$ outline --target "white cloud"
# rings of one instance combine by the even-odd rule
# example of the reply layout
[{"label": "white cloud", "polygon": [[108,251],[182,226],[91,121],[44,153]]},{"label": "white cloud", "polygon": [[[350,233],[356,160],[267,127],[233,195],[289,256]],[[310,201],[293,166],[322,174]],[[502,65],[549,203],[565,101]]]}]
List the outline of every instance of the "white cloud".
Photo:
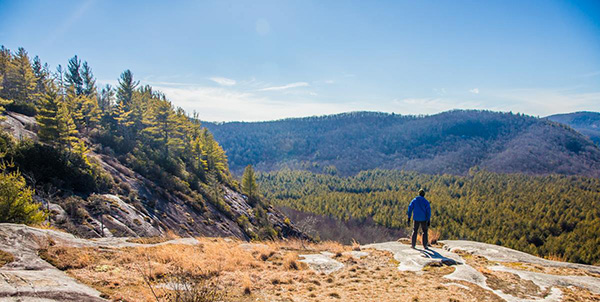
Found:
[{"label": "white cloud", "polygon": [[236,84],[236,82],[235,80],[222,77],[211,77],[210,80],[220,85],[225,86],[232,86]]},{"label": "white cloud", "polygon": [[325,80],[324,83],[329,84],[333,84],[336,82],[333,80]]},{"label": "white cloud", "polygon": [[479,94],[479,92],[480,92],[478,88],[473,88],[475,89],[470,89],[469,92],[475,94]]},{"label": "white cloud", "polygon": [[432,114],[455,109],[486,109],[478,102],[468,101],[442,97],[433,97],[431,98],[410,98],[396,99],[392,100],[388,110],[388,112],[396,112],[402,114],[411,114],[415,115],[426,114]]},{"label": "white cloud", "polygon": [[283,96],[279,95],[277,100],[272,99],[267,95],[261,92],[246,92],[227,87],[213,87],[178,85],[154,85],[156,89],[162,91],[175,106],[181,107],[190,113],[196,111],[202,120],[211,121],[260,121],[286,118],[330,114],[361,110],[369,110],[368,105],[351,102],[339,103],[323,102],[316,100],[317,96],[310,93],[306,96],[288,95]]},{"label": "white cloud", "polygon": [[300,87],[305,87],[310,85],[306,82],[294,82],[296,83],[292,83],[281,86],[275,86],[263,88],[258,90],[259,91],[276,91],[283,90]]},{"label": "white cloud", "polygon": [[544,116],[561,113],[580,111],[598,111],[598,105],[600,102],[600,92],[594,92],[576,93],[563,89],[512,89],[510,90],[490,91],[490,96],[494,97],[498,105],[492,108],[497,110],[519,112],[535,115]]}]

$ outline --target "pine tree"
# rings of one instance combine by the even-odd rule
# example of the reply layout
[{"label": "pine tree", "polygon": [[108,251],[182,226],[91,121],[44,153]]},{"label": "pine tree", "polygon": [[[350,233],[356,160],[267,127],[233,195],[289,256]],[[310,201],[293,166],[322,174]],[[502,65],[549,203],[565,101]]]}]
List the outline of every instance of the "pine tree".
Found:
[{"label": "pine tree", "polygon": [[65,87],[64,76],[65,72],[63,67],[59,64],[56,69],[56,71],[54,75],[54,78],[56,82],[57,88],[57,93],[61,99],[63,101],[66,97],[67,92]]},{"label": "pine tree", "polygon": [[4,84],[4,90],[7,90],[7,94],[3,98],[13,101],[12,108],[22,113],[33,115],[35,114],[35,103],[37,99],[36,89],[37,85],[37,80],[34,73],[27,52],[21,47],[9,63]]},{"label": "pine tree", "polygon": [[81,95],[83,92],[83,80],[81,76],[81,62],[76,55],[68,61],[68,66],[66,71],[65,78],[67,82],[69,88],[72,88],[77,95]]},{"label": "pine tree", "polygon": [[118,103],[123,105],[125,110],[128,111],[130,110],[130,105],[132,101],[134,91],[139,83],[133,80],[133,73],[129,70],[125,70],[121,75],[118,83],[119,83],[117,90],[117,97]]},{"label": "pine tree", "polygon": [[46,93],[42,99],[38,109],[38,113],[36,117],[39,127],[38,138],[39,136],[40,141],[51,144],[55,144],[58,137],[58,123],[57,116],[60,102],[60,98],[57,93],[58,88],[51,83],[46,89]]},{"label": "pine tree", "polygon": [[79,139],[78,139],[74,142],[73,147],[73,152],[76,154],[80,155],[84,160],[89,167],[91,164],[88,159],[87,154],[89,152],[89,148],[88,148],[83,140]]},{"label": "pine tree", "polygon": [[259,198],[259,191],[258,186],[256,182],[255,173],[252,166],[248,165],[245,169],[242,178],[242,191],[248,198],[251,204],[255,204]]},{"label": "pine tree", "polygon": [[57,144],[70,150],[74,146],[77,141],[77,137],[76,136],[78,132],[70,111],[65,103],[61,103],[58,108],[56,118],[58,123],[57,127],[58,133],[58,137]]},{"label": "pine tree", "polygon": [[[8,105],[12,102],[11,101],[3,99],[4,98],[0,97],[0,121],[4,120],[5,118],[2,114],[4,113],[5,109],[4,105],[5,106]],[[2,90],[3,86],[3,76],[4,75],[0,74],[0,91]]]},{"label": "pine tree", "polygon": [[84,62],[82,67],[81,74],[82,79],[83,83],[83,94],[90,97],[95,97],[97,88],[96,87],[96,81],[94,78],[92,71],[87,62]]},{"label": "pine tree", "polygon": [[0,164],[0,223],[15,223],[32,224],[39,223],[45,220],[46,214],[40,209],[40,205],[33,201],[34,190],[28,187],[25,180],[18,171],[10,172],[6,172],[6,164]]},{"label": "pine tree", "polygon": [[147,125],[143,132],[148,134],[152,141],[156,142],[163,147],[163,156],[167,157],[170,152],[180,149],[182,147],[181,132],[181,127],[173,110],[171,103],[167,101],[158,100],[154,100],[147,115],[144,120],[144,124]]},{"label": "pine tree", "polygon": [[84,94],[76,95],[73,87],[69,87],[66,100],[67,105],[72,118],[76,125],[78,130],[81,131],[87,130],[95,127],[100,120],[100,109],[98,106],[96,97],[88,96]]},{"label": "pine tree", "polygon": [[114,90],[111,85],[107,84],[106,85],[103,89],[102,87],[100,94],[98,96],[98,104],[101,110],[104,115],[109,114],[113,105],[115,93]]},{"label": "pine tree", "polygon": [[200,139],[202,150],[202,154],[204,162],[206,162],[205,170],[210,171],[216,171],[220,175],[227,173],[228,169],[227,162],[227,157],[224,150],[218,145],[213,136],[206,128],[203,128],[200,135]]},{"label": "pine tree", "polygon": [[42,65],[41,61],[38,56],[35,56],[33,62],[32,68],[35,75],[37,79],[36,92],[37,93],[41,96],[45,93],[46,83],[49,79],[49,68],[47,63],[43,65]]},{"label": "pine tree", "polygon": [[6,75],[10,62],[12,58],[12,55],[10,50],[6,48],[2,45],[1,47],[0,45],[0,75]]}]

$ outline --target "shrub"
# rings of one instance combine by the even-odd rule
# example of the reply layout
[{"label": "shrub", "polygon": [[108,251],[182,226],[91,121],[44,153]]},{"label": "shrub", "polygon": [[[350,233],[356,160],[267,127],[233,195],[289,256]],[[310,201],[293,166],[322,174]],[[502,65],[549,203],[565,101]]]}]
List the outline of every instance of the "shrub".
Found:
[{"label": "shrub", "polygon": [[40,204],[34,202],[32,198],[34,191],[26,185],[25,179],[21,175],[19,171],[7,173],[5,171],[6,165],[1,163],[0,168],[1,171],[0,176],[0,222],[7,223],[13,223],[34,224],[39,223],[45,220],[46,214],[40,208]]}]

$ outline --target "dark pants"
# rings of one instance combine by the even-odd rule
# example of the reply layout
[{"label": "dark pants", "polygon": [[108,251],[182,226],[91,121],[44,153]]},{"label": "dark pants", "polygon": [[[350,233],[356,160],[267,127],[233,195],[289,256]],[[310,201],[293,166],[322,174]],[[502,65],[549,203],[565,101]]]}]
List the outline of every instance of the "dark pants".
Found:
[{"label": "dark pants", "polygon": [[422,242],[424,247],[427,248],[428,238],[428,230],[427,221],[414,221],[412,237],[412,239],[411,243],[412,247],[415,247],[417,239],[418,230],[420,225],[423,232]]}]

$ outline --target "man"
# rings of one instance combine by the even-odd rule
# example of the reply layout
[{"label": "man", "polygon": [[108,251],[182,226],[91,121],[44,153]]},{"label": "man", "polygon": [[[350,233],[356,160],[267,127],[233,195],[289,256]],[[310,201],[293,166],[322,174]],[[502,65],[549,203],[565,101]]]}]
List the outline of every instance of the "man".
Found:
[{"label": "man", "polygon": [[413,216],[414,221],[412,237],[411,245],[413,249],[415,248],[419,226],[423,232],[423,238],[422,242],[425,249],[427,249],[428,237],[428,228],[430,224],[431,212],[430,204],[428,200],[424,198],[425,192],[422,188],[419,191],[419,196],[415,197],[410,203],[407,213],[408,217],[407,224],[410,225],[411,216]]}]

